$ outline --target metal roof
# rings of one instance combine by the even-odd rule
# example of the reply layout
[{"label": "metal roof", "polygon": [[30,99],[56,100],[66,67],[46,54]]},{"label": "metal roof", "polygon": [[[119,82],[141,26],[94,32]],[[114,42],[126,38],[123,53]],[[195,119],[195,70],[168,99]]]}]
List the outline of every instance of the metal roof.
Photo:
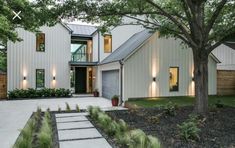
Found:
[{"label": "metal roof", "polygon": [[97,28],[94,26],[83,25],[75,24],[67,24],[67,25],[72,31],[72,35],[79,36],[92,36],[93,33],[97,31]]},{"label": "metal roof", "polygon": [[116,50],[103,60],[100,64],[105,64],[114,62],[122,60],[126,58],[127,57],[139,47],[148,39],[152,36],[152,34],[154,33],[147,29],[144,30],[140,32],[135,34],[131,37],[118,48]]}]

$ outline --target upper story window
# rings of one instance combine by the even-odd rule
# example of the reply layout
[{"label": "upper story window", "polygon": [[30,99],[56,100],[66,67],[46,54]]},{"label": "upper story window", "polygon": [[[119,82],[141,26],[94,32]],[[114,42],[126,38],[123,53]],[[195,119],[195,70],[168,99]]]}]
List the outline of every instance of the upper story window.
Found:
[{"label": "upper story window", "polygon": [[104,53],[111,53],[112,51],[112,35],[104,35]]},{"label": "upper story window", "polygon": [[39,52],[45,52],[45,34],[43,33],[37,33],[36,36],[36,51]]},{"label": "upper story window", "polygon": [[44,88],[45,86],[45,70],[43,69],[36,69],[36,88]]},{"label": "upper story window", "polygon": [[170,88],[169,88],[171,92],[175,91],[179,91],[179,67],[170,67],[169,80],[169,84]]}]

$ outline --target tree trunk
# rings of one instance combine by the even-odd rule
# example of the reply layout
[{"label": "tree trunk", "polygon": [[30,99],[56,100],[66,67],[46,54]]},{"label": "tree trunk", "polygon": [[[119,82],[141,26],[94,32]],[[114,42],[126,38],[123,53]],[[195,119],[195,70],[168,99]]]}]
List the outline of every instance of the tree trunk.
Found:
[{"label": "tree trunk", "polygon": [[202,55],[204,56],[198,56],[194,54],[194,70],[195,88],[195,95],[196,99],[195,106],[195,112],[199,114],[207,114],[208,110],[208,56]]}]

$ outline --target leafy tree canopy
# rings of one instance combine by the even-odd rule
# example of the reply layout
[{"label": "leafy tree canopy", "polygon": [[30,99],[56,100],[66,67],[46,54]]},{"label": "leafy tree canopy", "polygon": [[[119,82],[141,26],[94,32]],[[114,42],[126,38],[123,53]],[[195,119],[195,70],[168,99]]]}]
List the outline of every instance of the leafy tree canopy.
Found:
[{"label": "leafy tree canopy", "polygon": [[[33,2],[28,0],[0,0],[0,43],[4,45],[5,45],[8,40],[14,41],[18,41],[22,40],[18,37],[16,30],[16,28],[24,28],[25,30],[34,31],[38,31],[39,26],[48,25],[52,25],[57,21],[57,17],[55,9],[55,7],[51,7],[54,5],[54,0],[34,0]],[[20,15],[21,19],[17,18],[13,19],[15,15],[13,12],[14,10],[17,14],[20,10],[21,11]]]},{"label": "leafy tree canopy", "polygon": [[86,21],[99,23],[106,28],[111,26],[115,26],[123,24],[122,18],[125,17],[131,18],[137,21],[131,24],[140,24],[147,28],[160,31],[162,36],[179,38],[190,47],[195,48],[204,48],[209,53],[231,35],[235,34],[235,0],[160,0],[78,0],[67,0],[61,10],[64,17],[73,16]]}]

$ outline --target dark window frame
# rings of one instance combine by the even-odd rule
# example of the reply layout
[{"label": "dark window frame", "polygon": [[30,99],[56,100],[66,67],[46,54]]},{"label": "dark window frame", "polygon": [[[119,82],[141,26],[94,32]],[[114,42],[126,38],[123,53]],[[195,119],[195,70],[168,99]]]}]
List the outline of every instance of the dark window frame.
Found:
[{"label": "dark window frame", "polygon": [[[36,52],[45,52],[45,33],[36,33]],[[40,36],[43,35],[43,39],[44,49],[42,50],[40,50],[40,44],[41,44],[43,43],[38,43],[38,37]]]},{"label": "dark window frame", "polygon": [[[45,88],[45,69],[36,69],[36,82],[35,80],[36,84],[36,88]],[[38,71],[43,71],[44,76],[43,77],[43,86],[42,87],[38,86],[37,80],[38,78],[38,74],[37,76]]]},{"label": "dark window frame", "polygon": [[176,90],[172,89],[171,90],[170,83],[170,75],[169,76],[169,91],[172,92],[179,92],[179,83],[180,85],[179,80],[179,72],[180,68],[177,66],[172,66],[174,67],[169,67],[169,75],[170,73],[170,71],[171,69],[176,68],[177,70],[177,86],[176,84],[177,88]]},{"label": "dark window frame", "polygon": [[[110,34],[106,34],[102,37],[104,37],[104,53],[108,53],[112,53],[112,44],[113,40],[112,39],[112,35]],[[106,51],[105,48],[105,37],[107,36],[111,37],[111,48],[109,52]]]}]

